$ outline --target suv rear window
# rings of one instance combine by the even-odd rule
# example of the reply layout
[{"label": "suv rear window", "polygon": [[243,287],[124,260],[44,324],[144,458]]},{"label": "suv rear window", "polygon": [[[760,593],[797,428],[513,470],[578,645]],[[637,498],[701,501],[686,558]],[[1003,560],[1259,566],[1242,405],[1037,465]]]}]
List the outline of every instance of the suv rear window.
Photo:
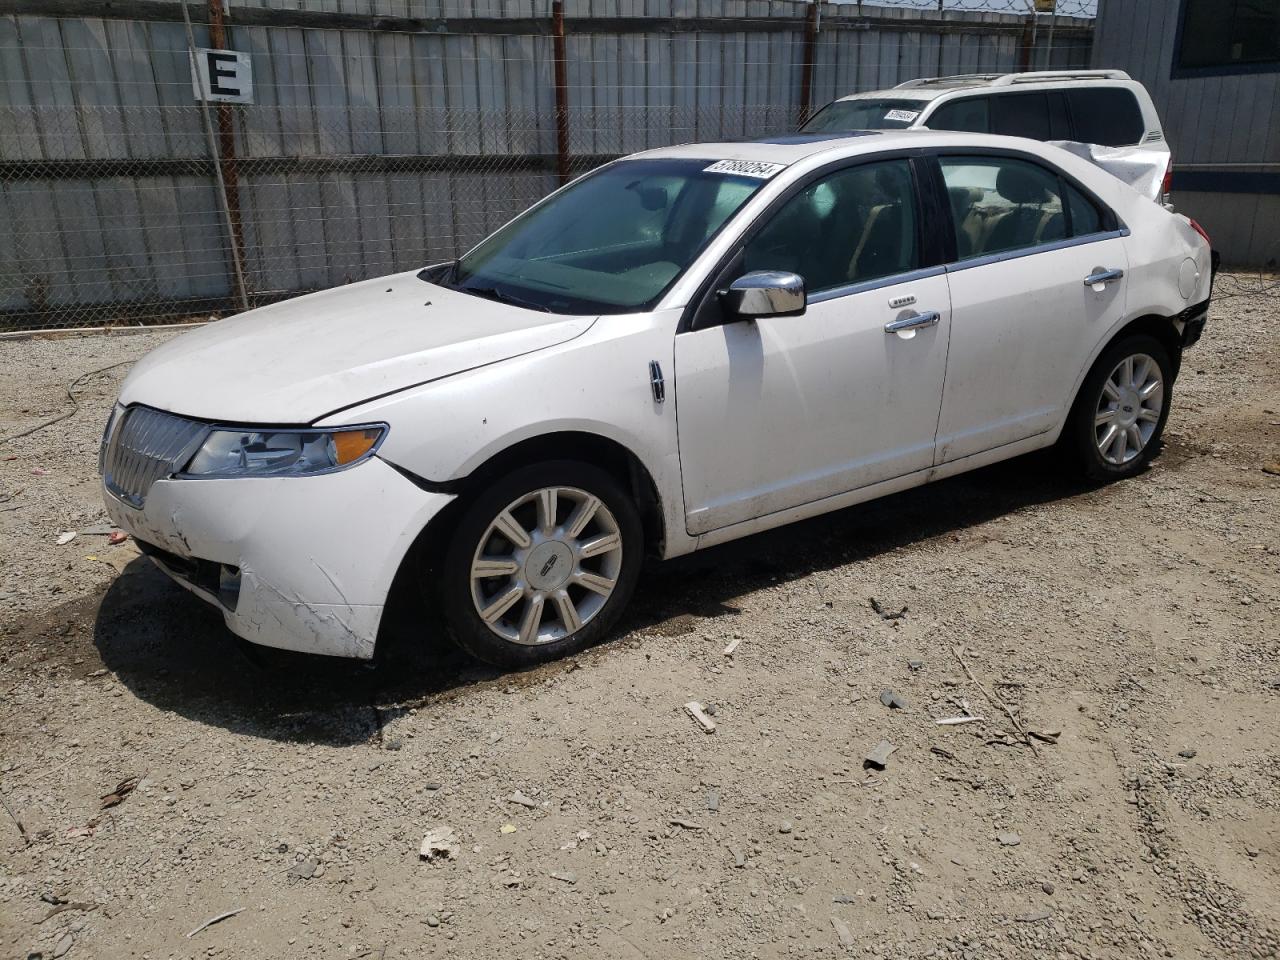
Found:
[{"label": "suv rear window", "polygon": [[1074,126],[1074,139],[1081,142],[1110,146],[1129,146],[1141,141],[1145,131],[1145,126],[1137,100],[1132,91],[1122,88],[1067,88],[1066,94]]}]

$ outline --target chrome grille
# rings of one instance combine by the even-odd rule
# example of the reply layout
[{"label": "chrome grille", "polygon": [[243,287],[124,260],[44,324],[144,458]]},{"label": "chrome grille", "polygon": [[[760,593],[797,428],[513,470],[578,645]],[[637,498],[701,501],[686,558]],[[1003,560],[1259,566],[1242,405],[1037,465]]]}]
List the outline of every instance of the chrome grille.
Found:
[{"label": "chrome grille", "polygon": [[125,503],[140,509],[153,483],[175,472],[194,453],[195,447],[207,430],[206,424],[146,407],[132,407],[124,412],[107,440],[103,476],[107,488]]}]

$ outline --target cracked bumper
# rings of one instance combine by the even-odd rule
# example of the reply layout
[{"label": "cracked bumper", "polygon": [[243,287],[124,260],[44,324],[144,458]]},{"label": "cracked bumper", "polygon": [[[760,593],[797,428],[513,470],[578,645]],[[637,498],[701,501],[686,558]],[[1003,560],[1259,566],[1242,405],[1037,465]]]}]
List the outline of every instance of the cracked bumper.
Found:
[{"label": "cracked bumper", "polygon": [[[151,548],[152,560],[176,581],[221,609],[228,628],[250,642],[289,650],[358,658],[371,658],[391,583],[410,546],[430,519],[452,499],[450,495],[425,491],[376,457],[348,470],[313,477],[210,480],[160,480],[153,485],[141,511],[124,504],[104,489],[106,508],[114,523]],[[239,571],[239,590],[232,603],[217,593],[216,574],[223,567]],[[213,577],[192,575],[197,570],[213,573]]]}]

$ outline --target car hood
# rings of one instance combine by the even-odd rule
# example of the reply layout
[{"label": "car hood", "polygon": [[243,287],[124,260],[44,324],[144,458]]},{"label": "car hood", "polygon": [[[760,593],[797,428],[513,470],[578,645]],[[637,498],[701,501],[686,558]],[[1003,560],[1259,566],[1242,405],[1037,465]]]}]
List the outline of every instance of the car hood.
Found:
[{"label": "car hood", "polygon": [[284,424],[313,422],[326,414],[375,397],[565,342],[588,330],[596,317],[569,317],[525,309],[432,285],[409,271],[299,297],[221,320],[172,340],[138,362],[121,388],[121,404],[140,403],[183,415],[230,422]]}]

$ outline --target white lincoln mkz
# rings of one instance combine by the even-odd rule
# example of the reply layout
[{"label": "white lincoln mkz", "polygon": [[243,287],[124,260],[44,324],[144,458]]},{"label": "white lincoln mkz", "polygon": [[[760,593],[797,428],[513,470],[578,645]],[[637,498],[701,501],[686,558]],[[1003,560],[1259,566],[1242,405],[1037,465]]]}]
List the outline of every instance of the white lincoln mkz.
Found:
[{"label": "white lincoln mkz", "polygon": [[1161,208],[1085,160],[1045,143],[981,135],[913,131],[785,137],[751,143],[695,144],[646,152],[607,165],[552,194],[457,261],[299,297],[218,322],[169,342],[135,365],[104,433],[101,468],[108,512],[168,574],[221,609],[230,630],[256,644],[335,655],[371,658],[392,587],[437,602],[455,639],[478,657],[508,667],[559,657],[604,637],[627,604],[646,554],[665,559],[1056,444],[1096,481],[1136,475],[1158,447],[1182,353],[1203,331],[1212,283],[1210,243],[1195,222]]}]

